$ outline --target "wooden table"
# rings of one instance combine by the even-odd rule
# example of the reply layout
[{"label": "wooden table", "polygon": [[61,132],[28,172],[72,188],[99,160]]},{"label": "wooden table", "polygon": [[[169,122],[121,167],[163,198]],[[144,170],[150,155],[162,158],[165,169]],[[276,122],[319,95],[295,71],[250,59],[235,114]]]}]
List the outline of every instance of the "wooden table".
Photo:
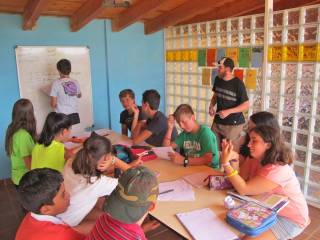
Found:
[{"label": "wooden table", "polygon": [[[226,195],[226,191],[211,191],[206,188],[193,188],[196,199],[195,201],[183,202],[174,201],[170,202],[158,201],[155,210],[149,213],[154,217],[161,222],[182,236],[187,239],[193,239],[174,214],[181,212],[186,212],[198,209],[209,208],[218,216],[221,221],[225,222],[226,209],[224,208],[223,201]],[[167,160],[157,159],[145,162],[145,166],[155,171],[160,173],[159,182],[163,182],[176,180],[184,176],[199,172],[207,171],[211,169],[209,166],[192,166],[184,167],[180,165],[177,165]],[[120,142],[125,143],[131,143],[131,141],[128,137],[115,133],[111,133],[108,137],[113,144]],[[227,227],[239,236],[241,235],[237,230],[225,223]]]}]

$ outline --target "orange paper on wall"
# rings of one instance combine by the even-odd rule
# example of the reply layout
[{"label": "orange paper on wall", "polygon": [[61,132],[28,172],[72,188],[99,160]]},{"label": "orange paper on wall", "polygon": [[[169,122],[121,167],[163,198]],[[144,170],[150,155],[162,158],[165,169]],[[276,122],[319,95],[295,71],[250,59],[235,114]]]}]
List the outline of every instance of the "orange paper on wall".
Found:
[{"label": "orange paper on wall", "polygon": [[236,77],[237,77],[241,80],[243,81],[244,74],[244,70],[242,69],[234,69],[233,75]]},{"label": "orange paper on wall", "polygon": [[317,61],[317,45],[303,45],[299,48],[301,48],[301,59],[299,60],[304,61]]},{"label": "orange paper on wall", "polygon": [[250,89],[255,90],[256,88],[257,72],[257,70],[255,69],[248,69],[246,72],[246,79],[245,84],[247,89]]},{"label": "orange paper on wall", "polygon": [[276,47],[269,47],[268,52],[268,60],[271,61],[282,61],[282,52],[283,54],[282,46],[278,46]]},{"label": "orange paper on wall", "polygon": [[216,62],[216,49],[207,49],[207,66],[214,67]]},{"label": "orange paper on wall", "polygon": [[176,50],[174,55],[175,57],[174,56],[175,61],[180,62],[182,59],[182,53],[179,49],[177,52]]},{"label": "orange paper on wall", "polygon": [[183,61],[187,62],[190,61],[190,57],[189,52],[188,50],[183,50],[182,53],[182,61]]},{"label": "orange paper on wall", "polygon": [[167,51],[166,54],[166,60],[167,62],[171,62],[174,61],[174,52],[172,51]]},{"label": "orange paper on wall", "polygon": [[283,60],[286,61],[291,62],[295,62],[299,61],[299,46],[297,45],[293,45],[295,46],[284,46],[283,49]]},{"label": "orange paper on wall", "polygon": [[226,57],[227,57],[231,58],[234,62],[234,65],[237,66],[238,66],[239,50],[238,48],[227,48],[226,53]]},{"label": "orange paper on wall", "polygon": [[202,71],[202,85],[206,85],[209,86],[211,82],[211,69],[207,68],[203,68]]},{"label": "orange paper on wall", "polygon": [[197,50],[189,50],[189,60],[193,62],[197,61],[198,57],[198,55],[196,54],[198,54]]}]

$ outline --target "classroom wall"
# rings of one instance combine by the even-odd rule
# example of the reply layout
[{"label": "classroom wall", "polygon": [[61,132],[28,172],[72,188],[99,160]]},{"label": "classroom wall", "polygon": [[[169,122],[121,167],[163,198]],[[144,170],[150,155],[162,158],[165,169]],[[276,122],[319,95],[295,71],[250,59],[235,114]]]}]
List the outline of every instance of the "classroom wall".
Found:
[{"label": "classroom wall", "polygon": [[[4,146],[5,131],[11,119],[11,112],[13,104],[19,97],[19,90],[14,47],[18,45],[89,46],[90,50],[91,71],[92,77],[94,123],[97,128],[106,127],[111,127],[118,131],[121,130],[118,123],[121,106],[118,99],[118,92],[123,88],[132,87],[137,93],[139,102],[141,102],[141,95],[144,90],[148,88],[154,88],[158,89],[161,95],[164,95],[164,70],[163,47],[163,33],[161,32],[148,36],[143,35],[143,24],[136,24],[119,33],[112,33],[110,21],[98,20],[93,21],[80,31],[75,33],[69,31],[69,19],[65,18],[49,17],[41,17],[35,31],[22,31],[22,19],[20,15],[0,14],[0,79],[1,83],[0,92],[1,107],[0,124],[0,179],[10,178],[10,162],[5,153]],[[164,103],[162,98],[161,110],[164,110]]]}]

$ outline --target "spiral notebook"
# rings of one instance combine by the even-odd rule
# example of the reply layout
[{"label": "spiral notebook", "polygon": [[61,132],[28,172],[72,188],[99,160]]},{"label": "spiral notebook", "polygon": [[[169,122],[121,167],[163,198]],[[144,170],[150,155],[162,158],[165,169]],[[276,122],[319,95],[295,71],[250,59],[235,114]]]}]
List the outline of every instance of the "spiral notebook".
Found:
[{"label": "spiral notebook", "polygon": [[188,212],[181,213],[175,214],[179,220],[184,226],[190,234],[195,240],[213,240],[211,239],[220,240],[232,240],[239,239],[237,235],[231,231],[226,223],[218,218],[212,210],[208,208],[203,208],[205,209],[200,209]]}]

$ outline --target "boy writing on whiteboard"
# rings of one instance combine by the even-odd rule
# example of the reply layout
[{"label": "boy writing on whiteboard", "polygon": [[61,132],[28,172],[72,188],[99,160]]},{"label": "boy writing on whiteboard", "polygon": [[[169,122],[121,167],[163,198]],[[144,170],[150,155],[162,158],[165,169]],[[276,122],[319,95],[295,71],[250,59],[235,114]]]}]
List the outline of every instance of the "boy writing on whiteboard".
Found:
[{"label": "boy writing on whiteboard", "polygon": [[51,105],[57,113],[63,113],[68,115],[71,120],[72,124],[76,124],[80,123],[80,118],[78,112],[78,100],[81,96],[80,86],[77,80],[72,79],[69,77],[71,70],[71,62],[66,59],[62,59],[57,62],[57,69],[59,73],[60,77],[58,80],[54,81],[52,85],[50,94],[51,98]]}]

